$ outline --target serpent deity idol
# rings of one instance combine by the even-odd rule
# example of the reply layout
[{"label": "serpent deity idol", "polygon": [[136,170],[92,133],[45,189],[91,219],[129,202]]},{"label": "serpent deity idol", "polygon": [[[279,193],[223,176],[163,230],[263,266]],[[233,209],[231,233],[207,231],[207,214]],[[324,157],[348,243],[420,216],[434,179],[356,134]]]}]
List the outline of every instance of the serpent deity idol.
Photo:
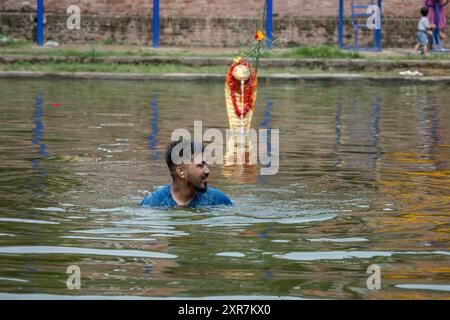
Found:
[{"label": "serpent deity idol", "polygon": [[[232,64],[226,77],[225,88],[225,100],[231,136],[227,140],[227,163],[234,157],[236,141],[238,147],[244,144],[245,152],[251,152],[253,146],[249,135],[255,104],[257,92],[257,75],[255,71],[248,62],[241,58],[236,58]],[[245,153],[238,156],[238,163],[242,164],[245,160]]]}]

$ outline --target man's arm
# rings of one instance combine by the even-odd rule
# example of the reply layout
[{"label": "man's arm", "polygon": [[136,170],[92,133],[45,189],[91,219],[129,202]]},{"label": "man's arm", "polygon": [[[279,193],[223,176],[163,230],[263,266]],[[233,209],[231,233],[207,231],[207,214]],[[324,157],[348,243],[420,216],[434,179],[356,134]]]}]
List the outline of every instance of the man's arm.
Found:
[{"label": "man's arm", "polygon": [[225,193],[219,190],[215,189],[215,200],[217,203],[218,204],[223,204],[229,206],[234,205],[234,204]]}]

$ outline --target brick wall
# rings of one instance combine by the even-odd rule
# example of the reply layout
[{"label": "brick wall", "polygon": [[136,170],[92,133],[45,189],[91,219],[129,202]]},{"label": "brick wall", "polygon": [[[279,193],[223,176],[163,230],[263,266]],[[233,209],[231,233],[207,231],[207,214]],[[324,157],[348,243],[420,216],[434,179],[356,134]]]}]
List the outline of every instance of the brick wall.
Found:
[{"label": "brick wall", "polygon": [[[161,16],[174,17],[197,17],[220,18],[226,16],[233,18],[259,18],[262,12],[264,4],[264,0],[160,0],[160,6]],[[79,5],[84,13],[99,14],[142,15],[151,14],[153,6],[153,0],[45,0],[45,5],[47,12],[56,13],[63,13],[69,5]],[[279,17],[324,17],[337,16],[338,0],[273,0],[274,6],[274,14]],[[383,13],[388,16],[417,17],[421,0],[384,0],[383,5]],[[0,11],[20,11],[24,8],[36,8],[36,0],[25,1],[19,0],[0,0]],[[345,0],[347,12],[351,0]],[[360,3],[369,3],[371,0],[359,0]]]},{"label": "brick wall", "polygon": [[[161,32],[161,45],[191,46],[240,46],[248,41],[258,25],[263,10],[264,0],[160,0]],[[149,44],[151,40],[151,20],[153,0],[45,0],[47,20],[46,29],[46,39],[64,42],[82,42],[103,41],[109,37],[118,42],[141,44]],[[289,46],[304,44],[337,44],[337,30],[338,0],[274,0],[274,34],[280,38],[280,45]],[[415,31],[421,0],[385,0],[383,4],[383,46],[388,47],[400,47],[412,45],[415,41]],[[33,21],[36,8],[36,1],[0,0],[0,34],[33,39],[35,31]],[[81,30],[67,30],[65,23],[68,16],[65,12],[67,7],[74,4],[79,5],[82,11]],[[352,30],[348,29],[346,39],[350,40]],[[348,9],[351,0],[345,0]],[[367,4],[370,0],[358,0]]]}]

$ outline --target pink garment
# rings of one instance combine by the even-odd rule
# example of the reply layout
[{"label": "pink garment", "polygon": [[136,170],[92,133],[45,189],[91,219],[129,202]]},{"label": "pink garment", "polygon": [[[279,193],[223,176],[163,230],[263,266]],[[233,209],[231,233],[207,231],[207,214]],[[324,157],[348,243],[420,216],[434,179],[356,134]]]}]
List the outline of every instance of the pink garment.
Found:
[{"label": "pink garment", "polygon": [[447,0],[424,0],[424,5],[429,7],[429,12],[428,17],[430,24],[435,24],[435,2],[439,1],[439,19],[438,28],[442,30],[446,27],[446,17],[444,12],[444,8],[443,3],[444,5]]}]

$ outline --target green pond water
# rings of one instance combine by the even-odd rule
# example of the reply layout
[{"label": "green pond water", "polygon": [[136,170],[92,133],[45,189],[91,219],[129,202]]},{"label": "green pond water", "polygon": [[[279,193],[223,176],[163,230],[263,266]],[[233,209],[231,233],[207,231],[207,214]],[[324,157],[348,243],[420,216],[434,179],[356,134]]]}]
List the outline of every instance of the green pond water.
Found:
[{"label": "green pond water", "polygon": [[[193,131],[194,121],[202,119],[204,128],[226,129],[228,125],[224,102],[224,84],[220,82],[177,82],[46,80],[1,80],[0,85],[0,298],[204,298],[367,299],[450,298],[450,92],[446,86],[386,85],[324,83],[260,83],[253,127],[280,129],[279,174],[261,177],[259,165],[230,166],[212,165],[209,184],[227,193],[236,206],[210,209],[144,209],[139,207],[140,200],[156,187],[171,182],[162,155],[173,129],[184,128]],[[67,267],[77,265],[81,272],[81,289],[67,288]],[[381,288],[373,291],[367,287],[368,269],[372,264],[380,268]]]}]

